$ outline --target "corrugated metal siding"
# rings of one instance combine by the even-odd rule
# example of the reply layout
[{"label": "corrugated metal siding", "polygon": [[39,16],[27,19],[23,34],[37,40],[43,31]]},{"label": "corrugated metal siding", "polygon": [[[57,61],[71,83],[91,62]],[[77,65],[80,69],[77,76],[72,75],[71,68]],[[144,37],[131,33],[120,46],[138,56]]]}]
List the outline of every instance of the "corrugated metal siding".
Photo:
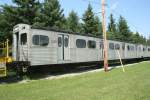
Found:
[{"label": "corrugated metal siding", "polygon": [[28,46],[26,45],[20,45],[20,60],[23,61],[27,61],[28,59]]},{"label": "corrugated metal siding", "polygon": [[[30,57],[31,65],[41,65],[52,64],[56,64],[57,62],[57,34],[54,32],[42,30],[32,29],[31,39],[30,46],[31,44],[30,49]],[[48,46],[34,46],[32,43],[32,36],[34,35],[45,35],[49,37],[49,42]]]},{"label": "corrugated metal siding", "polygon": [[41,48],[33,47],[31,50],[31,63],[32,65],[36,65],[51,64],[56,64],[57,62],[57,49],[55,48]]}]

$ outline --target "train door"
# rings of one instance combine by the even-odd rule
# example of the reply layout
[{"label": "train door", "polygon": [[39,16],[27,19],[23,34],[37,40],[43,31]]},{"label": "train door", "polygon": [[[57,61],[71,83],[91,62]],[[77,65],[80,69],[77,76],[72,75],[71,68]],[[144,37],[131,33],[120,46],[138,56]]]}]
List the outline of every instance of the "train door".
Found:
[{"label": "train door", "polygon": [[19,60],[23,61],[27,61],[28,59],[28,52],[27,37],[27,33],[25,33],[19,34],[19,32],[15,32],[17,33],[14,33],[13,37],[14,41],[13,39],[13,46],[14,44],[13,49],[14,50],[13,57],[14,57],[16,61],[21,61]]},{"label": "train door", "polygon": [[19,61],[20,57],[19,54],[20,56],[19,47],[19,32],[17,32],[13,34],[13,56],[14,60]]},{"label": "train door", "polygon": [[125,43],[122,43],[122,59],[125,59]]},{"label": "train door", "polygon": [[63,38],[64,42],[64,60],[69,61],[70,59],[70,55],[69,42],[69,36],[68,35],[64,35],[64,40]]},{"label": "train door", "polygon": [[60,34],[62,35],[58,35],[58,61],[61,62],[69,61],[70,59],[70,55],[69,42],[69,36],[68,35]]},{"label": "train door", "polygon": [[20,36],[20,60],[23,61],[28,61],[28,50],[27,37],[27,33],[22,33]]}]

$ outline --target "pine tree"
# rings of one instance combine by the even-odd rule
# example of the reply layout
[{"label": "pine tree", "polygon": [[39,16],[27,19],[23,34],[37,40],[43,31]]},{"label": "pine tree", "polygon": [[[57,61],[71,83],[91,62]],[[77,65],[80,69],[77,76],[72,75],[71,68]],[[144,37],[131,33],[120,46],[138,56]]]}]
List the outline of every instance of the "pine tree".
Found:
[{"label": "pine tree", "polygon": [[4,37],[8,38],[11,42],[12,38],[12,29],[14,26],[15,25],[19,23],[31,24],[31,25],[35,23],[35,20],[37,16],[39,9],[40,5],[38,1],[39,0],[13,0],[13,2],[15,6],[7,5],[2,5],[2,9],[1,14],[2,17],[0,23],[0,32],[3,33]]},{"label": "pine tree", "polygon": [[140,43],[142,44],[146,44],[146,39],[142,34],[140,37]]},{"label": "pine tree", "polygon": [[64,14],[63,13],[63,9],[61,9],[61,5],[60,5],[58,0],[45,0],[43,4],[43,6],[41,12],[39,23],[40,23],[44,24],[42,25],[46,27],[63,28],[64,27],[63,23],[65,22]]},{"label": "pine tree", "polygon": [[142,43],[140,41],[140,36],[138,32],[134,33],[136,34],[132,33],[132,43],[138,44]]},{"label": "pine tree", "polygon": [[108,31],[114,33],[116,33],[116,25],[114,17],[113,19],[113,14],[111,14],[109,20],[110,18],[110,22],[108,24]]},{"label": "pine tree", "polygon": [[6,34],[3,33],[7,30],[5,30],[6,28],[5,29],[6,25],[5,27],[7,21],[5,19],[5,15],[4,17],[3,12],[0,12],[0,41],[4,41],[6,38]]},{"label": "pine tree", "polygon": [[13,3],[17,5],[16,10],[17,10],[16,13],[12,13],[16,15],[14,16],[17,16],[18,23],[24,23],[32,25],[34,24],[37,16],[39,12],[40,4],[38,0],[13,0]]},{"label": "pine tree", "polygon": [[131,37],[132,35],[129,29],[129,27],[126,20],[121,16],[120,16],[118,24],[118,31],[119,35],[118,36],[118,40],[125,42],[131,42]]},{"label": "pine tree", "polygon": [[102,32],[103,34],[102,29],[102,23],[97,15],[95,18],[95,36],[98,36],[102,37]]},{"label": "pine tree", "polygon": [[12,40],[12,30],[13,26],[17,24],[17,20],[18,22],[16,15],[15,17],[16,11],[16,9],[14,7],[6,5],[4,5],[3,4],[2,9],[0,13],[0,33],[2,37],[1,38],[2,41],[6,41],[4,40],[9,39],[11,42]]},{"label": "pine tree", "polygon": [[96,29],[95,31],[96,27],[95,29],[95,22],[93,10],[91,5],[89,4],[87,9],[83,15],[83,22],[82,26],[83,28],[83,32],[87,34],[95,34]]},{"label": "pine tree", "polygon": [[107,29],[108,34],[108,38],[112,40],[118,40],[119,35],[116,28],[116,23],[114,17],[113,19],[113,14],[110,14],[109,20],[110,20],[108,24],[108,31]]},{"label": "pine tree", "polygon": [[72,10],[70,13],[68,18],[67,19],[67,28],[69,31],[76,32],[80,32],[80,27],[79,18],[77,14],[77,13]]}]

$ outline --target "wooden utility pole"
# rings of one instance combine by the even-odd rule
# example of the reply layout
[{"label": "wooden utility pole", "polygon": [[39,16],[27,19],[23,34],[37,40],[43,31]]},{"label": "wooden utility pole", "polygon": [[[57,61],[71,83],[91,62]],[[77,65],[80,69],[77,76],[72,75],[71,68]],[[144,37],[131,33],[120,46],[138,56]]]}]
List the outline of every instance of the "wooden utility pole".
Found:
[{"label": "wooden utility pole", "polygon": [[104,51],[104,69],[106,73],[108,70],[108,58],[107,45],[107,37],[106,28],[106,24],[105,11],[105,0],[102,0],[102,23],[103,33],[103,37]]}]

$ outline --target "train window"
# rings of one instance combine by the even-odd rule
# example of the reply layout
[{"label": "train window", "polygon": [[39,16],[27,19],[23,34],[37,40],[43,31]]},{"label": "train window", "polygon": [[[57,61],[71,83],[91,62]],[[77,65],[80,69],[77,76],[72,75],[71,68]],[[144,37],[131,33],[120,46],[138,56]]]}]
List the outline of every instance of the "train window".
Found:
[{"label": "train window", "polygon": [[22,34],[21,35],[21,45],[25,45],[27,42],[27,35],[28,34],[24,33]]},{"label": "train window", "polygon": [[34,45],[47,46],[49,44],[49,40],[48,36],[40,35],[34,35],[32,39],[32,41]]},{"label": "train window", "polygon": [[86,48],[86,41],[82,39],[78,39],[77,38],[76,43],[77,48]]},{"label": "train window", "polygon": [[115,44],[115,49],[118,50],[120,49],[120,45],[119,44]]},{"label": "train window", "polygon": [[148,48],[149,53],[150,52],[150,48]]},{"label": "train window", "polygon": [[128,44],[127,48],[129,52],[130,50],[130,46]]},{"label": "train window", "polygon": [[67,37],[66,36],[64,40],[65,46],[66,47],[68,47],[68,43],[69,41]]},{"label": "train window", "polygon": [[134,51],[135,49],[134,45],[133,47],[132,45],[131,50]]},{"label": "train window", "polygon": [[33,44],[36,45],[40,45],[40,36],[38,35],[34,35],[32,39]]},{"label": "train window", "polygon": [[109,49],[114,50],[114,43],[109,43]]},{"label": "train window", "polygon": [[48,36],[40,35],[40,46],[47,46],[49,44],[49,40]]},{"label": "train window", "polygon": [[132,46],[128,45],[127,47],[128,51],[134,51],[135,50],[134,46]]},{"label": "train window", "polygon": [[139,47],[139,51],[142,51],[141,48],[142,47]]},{"label": "train window", "polygon": [[88,48],[96,48],[96,41],[89,40],[88,43]]},{"label": "train window", "polygon": [[61,47],[62,45],[62,37],[58,37],[58,46]]},{"label": "train window", "polygon": [[133,51],[133,46],[130,46],[130,50]]}]

